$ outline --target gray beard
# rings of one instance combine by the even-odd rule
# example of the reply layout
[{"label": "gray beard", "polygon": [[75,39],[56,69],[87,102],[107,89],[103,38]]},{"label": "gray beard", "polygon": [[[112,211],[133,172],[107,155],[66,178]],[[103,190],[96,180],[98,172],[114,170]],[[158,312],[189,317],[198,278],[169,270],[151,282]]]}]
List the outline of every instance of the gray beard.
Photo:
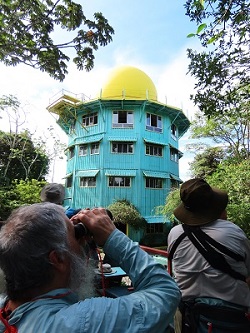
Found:
[{"label": "gray beard", "polygon": [[87,259],[85,254],[79,255],[72,253],[70,254],[71,264],[71,271],[70,275],[69,288],[78,295],[78,299],[81,300],[88,298],[94,297],[95,295],[94,279],[95,275],[94,269],[95,267],[93,261]]},{"label": "gray beard", "polygon": [[[82,255],[78,255],[74,253],[68,253],[71,261],[71,268],[69,284],[69,288],[78,295],[78,300],[82,300],[96,296],[95,292],[94,281],[95,273],[94,269],[96,268],[94,260],[88,260],[83,250]],[[6,289],[5,276],[2,270],[0,268],[0,302],[6,295]]]}]

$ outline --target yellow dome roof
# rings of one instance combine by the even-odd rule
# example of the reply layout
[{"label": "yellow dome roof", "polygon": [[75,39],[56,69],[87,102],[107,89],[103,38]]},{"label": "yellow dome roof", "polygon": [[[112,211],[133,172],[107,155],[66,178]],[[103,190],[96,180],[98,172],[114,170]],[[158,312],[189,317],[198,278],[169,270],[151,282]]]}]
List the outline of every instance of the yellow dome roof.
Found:
[{"label": "yellow dome roof", "polygon": [[157,101],[157,92],[154,84],[150,77],[142,71],[134,67],[128,66],[116,69],[111,75],[108,81],[103,89],[102,89],[100,98],[105,99],[109,99],[144,100],[153,100]]}]

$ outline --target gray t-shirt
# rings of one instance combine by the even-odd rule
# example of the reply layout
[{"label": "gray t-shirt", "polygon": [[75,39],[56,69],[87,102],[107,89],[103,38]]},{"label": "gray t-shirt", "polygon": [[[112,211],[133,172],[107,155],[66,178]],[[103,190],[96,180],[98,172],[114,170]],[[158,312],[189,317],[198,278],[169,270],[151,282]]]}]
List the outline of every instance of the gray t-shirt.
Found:
[{"label": "gray t-shirt", "polygon": [[[177,248],[173,257],[173,263],[176,281],[180,288],[184,300],[197,297],[213,297],[244,306],[250,307],[250,289],[245,281],[237,280],[222,272],[213,268],[199,252],[186,236]],[[243,231],[236,225],[229,221],[219,219],[211,223],[201,226],[201,229],[211,237],[245,258],[245,262],[237,262],[233,259],[225,255],[226,260],[234,270],[246,276],[250,276],[250,242]],[[176,239],[183,233],[182,225],[178,225],[170,231],[168,238],[168,251],[170,251]]]}]

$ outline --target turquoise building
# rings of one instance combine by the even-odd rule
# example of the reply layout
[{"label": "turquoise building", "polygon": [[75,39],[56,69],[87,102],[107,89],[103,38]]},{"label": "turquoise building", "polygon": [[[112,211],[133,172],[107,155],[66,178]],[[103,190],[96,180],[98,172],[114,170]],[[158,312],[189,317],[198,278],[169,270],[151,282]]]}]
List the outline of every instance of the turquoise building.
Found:
[{"label": "turquoise building", "polygon": [[164,205],[167,196],[172,187],[178,186],[181,181],[179,177],[179,159],[183,156],[178,147],[179,138],[189,129],[190,122],[180,109],[158,102],[156,88],[149,76],[139,69],[132,67],[121,67],[113,72],[97,98],[89,100],[85,97],[64,92],[48,106],[48,111],[57,116],[57,122],[68,136],[67,159],[67,173],[65,177],[66,197],[70,198],[64,204],[75,208],[82,207],[106,207],[115,201],[125,199],[132,203],[147,221],[147,230],[136,231],[131,228],[127,228],[126,232],[132,239],[139,241],[148,234],[164,234],[167,228],[166,217],[157,214],[157,207]]}]

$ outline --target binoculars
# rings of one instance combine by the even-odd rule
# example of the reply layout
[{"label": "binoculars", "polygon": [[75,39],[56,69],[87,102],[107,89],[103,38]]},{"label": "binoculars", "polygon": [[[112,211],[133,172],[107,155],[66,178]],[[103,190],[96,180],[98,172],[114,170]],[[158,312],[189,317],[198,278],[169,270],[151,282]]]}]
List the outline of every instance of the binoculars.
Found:
[{"label": "binoculars", "polygon": [[[90,235],[91,235],[91,234],[84,224],[80,222],[81,223],[79,223],[75,225],[74,226],[75,234],[75,238],[78,239],[79,239],[85,236]],[[113,216],[111,212],[108,210],[106,210],[107,213],[111,220],[113,220]]]}]

